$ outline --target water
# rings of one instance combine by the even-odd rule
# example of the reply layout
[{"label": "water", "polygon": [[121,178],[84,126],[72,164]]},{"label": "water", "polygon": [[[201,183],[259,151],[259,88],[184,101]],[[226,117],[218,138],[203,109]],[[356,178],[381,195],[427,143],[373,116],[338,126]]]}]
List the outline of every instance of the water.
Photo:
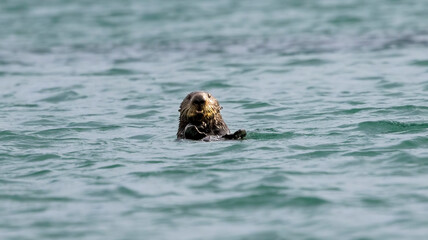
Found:
[{"label": "water", "polygon": [[[53,1],[5,0],[0,2],[0,206],[0,239],[425,239],[428,235],[428,103],[428,40],[427,1],[380,0],[376,1],[339,0],[311,1],[131,1]],[[207,90],[215,96],[223,107],[223,116],[232,131],[245,127],[249,136],[243,141],[199,142],[175,140],[179,104],[186,94],[196,90]]]}]

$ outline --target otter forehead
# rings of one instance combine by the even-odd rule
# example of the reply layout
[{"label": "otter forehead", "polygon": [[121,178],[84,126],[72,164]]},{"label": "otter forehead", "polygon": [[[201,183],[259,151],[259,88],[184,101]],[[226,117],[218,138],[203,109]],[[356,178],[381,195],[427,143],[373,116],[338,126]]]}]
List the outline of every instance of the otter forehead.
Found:
[{"label": "otter forehead", "polygon": [[210,104],[210,103],[213,104],[217,105],[218,103],[217,99],[212,96],[213,95],[208,92],[202,91],[197,91],[189,93],[183,100],[183,103],[188,104],[188,103],[193,104],[197,104],[195,105],[207,103]]},{"label": "otter forehead", "polygon": [[201,98],[205,99],[210,98],[213,96],[209,93],[204,91],[194,91],[196,92],[192,92],[187,95],[187,97],[189,100],[197,98]]}]

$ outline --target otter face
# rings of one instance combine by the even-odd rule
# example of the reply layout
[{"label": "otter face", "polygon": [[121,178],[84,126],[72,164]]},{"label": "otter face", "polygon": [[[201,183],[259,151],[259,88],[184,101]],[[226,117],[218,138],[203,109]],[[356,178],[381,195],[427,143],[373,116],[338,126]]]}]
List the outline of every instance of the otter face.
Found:
[{"label": "otter face", "polygon": [[206,122],[211,119],[220,112],[221,108],[217,100],[210,94],[206,92],[198,91],[200,92],[193,92],[187,95],[184,99],[180,106],[179,113],[180,111],[180,119],[192,123],[197,123]]}]

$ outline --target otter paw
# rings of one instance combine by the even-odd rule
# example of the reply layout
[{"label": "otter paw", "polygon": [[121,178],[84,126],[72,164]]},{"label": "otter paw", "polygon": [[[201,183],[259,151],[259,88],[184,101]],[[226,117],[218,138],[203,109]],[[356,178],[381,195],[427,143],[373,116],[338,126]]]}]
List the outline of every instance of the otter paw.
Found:
[{"label": "otter paw", "polygon": [[204,122],[201,123],[201,124],[197,126],[197,127],[200,132],[204,132],[207,127],[207,124]]},{"label": "otter paw", "polygon": [[186,139],[198,140],[202,139],[207,136],[205,133],[200,132],[196,126],[190,124],[186,126],[184,134]]},{"label": "otter paw", "polygon": [[228,139],[243,139],[246,135],[246,130],[242,129],[240,129],[235,132],[236,133],[231,134],[227,134],[223,136],[223,138]]},{"label": "otter paw", "polygon": [[246,137],[247,134],[245,129],[240,129],[238,130],[233,134],[236,140],[237,139],[244,139],[242,138]]}]

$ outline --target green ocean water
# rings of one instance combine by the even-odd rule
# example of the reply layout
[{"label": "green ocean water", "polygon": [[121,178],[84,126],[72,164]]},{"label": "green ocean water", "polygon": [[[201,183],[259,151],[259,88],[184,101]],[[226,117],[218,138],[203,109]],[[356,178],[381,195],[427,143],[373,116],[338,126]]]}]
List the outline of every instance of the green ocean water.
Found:
[{"label": "green ocean water", "polygon": [[[390,0],[362,1],[352,0],[180,1],[1,0],[0,7],[0,239],[10,240],[27,239],[229,239],[237,240],[328,239],[370,240],[375,239],[428,239],[428,0]],[[247,140],[210,142],[177,141],[178,107],[187,92],[205,90],[211,92],[223,107],[223,117],[231,130],[245,128],[248,133]]]}]

